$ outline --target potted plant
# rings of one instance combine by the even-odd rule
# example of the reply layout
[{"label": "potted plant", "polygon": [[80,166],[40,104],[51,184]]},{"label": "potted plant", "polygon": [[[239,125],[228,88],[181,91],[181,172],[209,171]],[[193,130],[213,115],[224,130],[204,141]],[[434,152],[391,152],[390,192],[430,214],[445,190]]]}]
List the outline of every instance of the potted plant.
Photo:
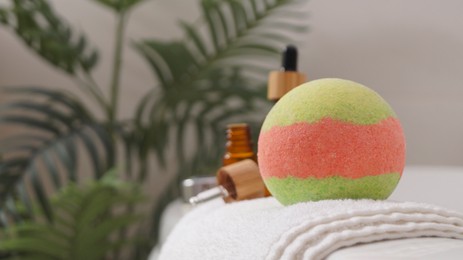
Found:
[{"label": "potted plant", "polygon": [[[116,18],[113,61],[108,95],[104,94],[99,82],[92,76],[101,56],[82,32],[78,31],[54,10],[48,0],[10,0],[8,4],[0,7],[0,23],[14,34],[46,63],[65,74],[76,83],[73,90],[61,88],[57,89],[41,86],[2,86],[1,91],[11,97],[10,102],[0,105],[0,127],[20,127],[21,131],[0,140],[0,225],[5,228],[14,227],[18,223],[33,223],[37,218],[52,223],[58,221],[56,212],[60,206],[50,201],[50,194],[58,194],[72,186],[73,192],[86,195],[87,189],[80,190],[75,185],[83,181],[82,161],[89,165],[94,180],[101,180],[107,171],[118,166],[116,158],[123,158],[124,166],[120,179],[141,184],[145,184],[147,175],[157,171],[176,170],[161,197],[152,202],[152,213],[138,235],[143,241],[133,255],[142,258],[157,241],[157,226],[162,208],[178,195],[178,182],[203,168],[212,169],[218,165],[222,147],[222,131],[227,122],[248,117],[259,125],[264,115],[258,116],[266,105],[265,84],[269,61],[277,61],[282,47],[294,39],[293,34],[306,30],[304,19],[299,19],[305,10],[299,7],[306,1],[289,0],[197,0],[201,11],[200,23],[181,22],[180,27],[184,32],[184,38],[167,41],[155,39],[133,40],[129,47],[134,48],[147,62],[158,80],[154,86],[136,105],[136,113],[128,120],[118,119],[118,106],[122,100],[120,96],[121,82],[122,59],[126,43],[125,29],[132,10],[145,2],[140,0],[92,0],[106,7]],[[166,164],[169,151],[175,153],[177,168]],[[77,90],[93,101],[91,108],[76,95]],[[19,247],[15,250],[8,248],[6,255],[13,257],[27,249]],[[136,204],[127,202],[126,212],[136,210]],[[150,167],[150,156],[155,156],[158,167]],[[115,254],[113,249],[99,256],[103,258]],[[120,226],[111,231],[120,232],[128,227]],[[193,137],[194,142],[184,141],[187,134]],[[102,117],[95,116],[95,109],[102,113]]]}]

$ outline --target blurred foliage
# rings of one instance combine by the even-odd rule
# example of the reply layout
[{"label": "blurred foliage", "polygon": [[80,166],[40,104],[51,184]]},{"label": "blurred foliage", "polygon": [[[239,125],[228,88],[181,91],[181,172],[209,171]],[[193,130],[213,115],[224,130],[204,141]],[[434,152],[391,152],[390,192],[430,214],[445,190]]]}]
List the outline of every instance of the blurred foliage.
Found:
[{"label": "blurred foliage", "polygon": [[[26,205],[30,205],[28,196],[24,189],[23,178],[29,175],[32,188],[48,219],[52,221],[52,211],[47,198],[43,181],[49,181],[57,191],[63,184],[62,177],[73,182],[77,182],[79,177],[78,170],[78,146],[81,142],[85,153],[89,153],[94,179],[99,179],[102,173],[115,165],[115,154],[113,141],[103,126],[97,123],[91,112],[86,109],[80,102],[63,92],[37,88],[25,87],[4,88],[0,89],[11,97],[20,96],[12,102],[0,106],[0,124],[13,125],[21,125],[31,130],[26,134],[16,134],[0,141],[0,149],[6,155],[0,165],[1,172],[0,177],[0,199],[14,199],[9,195],[17,193]],[[35,99],[25,99],[26,95],[40,96],[46,98],[41,102]],[[46,168],[40,174],[39,167]],[[32,216],[32,211],[29,206],[28,211]],[[20,114],[14,114],[18,111],[24,111]],[[104,148],[99,151],[98,146]],[[11,154],[11,158],[5,157]]]},{"label": "blurred foliage", "polygon": [[104,5],[110,8],[119,13],[128,11],[129,9],[137,4],[144,0],[93,0]]},{"label": "blurred foliage", "polygon": [[15,30],[16,35],[21,38],[28,47],[32,49],[46,60],[55,66],[71,74],[75,73],[77,69],[90,70],[96,65],[98,59],[98,52],[93,48],[89,47],[85,36],[78,33],[74,33],[68,24],[58,17],[47,1],[43,0],[36,0],[32,1],[26,0],[12,0],[12,8],[0,10],[0,21]]},{"label": "blurred foliage", "polygon": [[[122,60],[126,41],[125,31],[130,12],[144,1],[138,0],[93,0],[112,11],[117,19],[114,30],[114,53],[108,93],[104,93],[99,83],[94,80],[93,73],[99,61],[99,52],[83,33],[76,30],[52,8],[48,0],[9,0],[9,4],[0,6],[0,23],[15,34],[31,50],[53,67],[64,72],[82,92],[92,98],[91,104],[76,96],[74,90],[61,88],[56,90],[40,86],[4,86],[0,92],[9,96],[8,103],[0,105],[0,129],[21,126],[14,134],[0,141],[0,224],[13,230],[19,228],[11,240],[23,239],[20,231],[21,223],[31,225],[36,218],[42,219],[41,228],[57,221],[59,205],[50,201],[50,194],[73,189],[76,194],[80,192],[77,185],[88,175],[98,181],[107,170],[116,167],[116,158],[123,158],[125,175],[120,178],[144,184],[149,173],[155,181],[163,176],[155,175],[158,171],[176,172],[162,191],[160,198],[152,202],[152,212],[147,227],[139,230],[138,236],[144,236],[144,242],[135,246],[133,258],[144,259],[157,240],[159,222],[162,210],[170,201],[178,196],[178,186],[181,180],[194,174],[214,171],[219,164],[223,146],[223,130],[227,123],[239,121],[251,123],[255,135],[263,117],[260,113],[268,107],[265,85],[268,71],[276,66],[281,48],[292,41],[295,35],[306,30],[304,0],[198,0],[200,16],[196,23],[180,21],[178,26],[184,33],[184,37],[170,41],[154,39],[133,40],[131,46],[146,60],[157,80],[136,106],[136,111],[132,118],[122,120],[118,119],[118,108],[123,101],[119,94],[121,88],[131,87],[121,85],[120,80],[124,64]],[[33,205],[39,207],[41,213],[37,215]],[[172,166],[172,154],[176,159]],[[128,202],[128,209],[134,205]]]},{"label": "blurred foliage", "polygon": [[0,230],[1,241],[0,246],[0,254],[4,255],[6,259],[56,259],[66,260],[70,259],[81,260],[96,260],[106,258],[115,252],[120,252],[137,243],[136,239],[117,235],[122,231],[141,220],[141,215],[128,211],[121,211],[117,213],[116,209],[123,207],[128,204],[135,205],[143,203],[143,197],[138,185],[120,182],[113,174],[99,180],[80,186],[72,184],[63,189],[53,196],[51,204],[54,210],[53,222],[43,221],[45,216],[38,213],[36,217],[42,221],[35,221],[27,220]]}]

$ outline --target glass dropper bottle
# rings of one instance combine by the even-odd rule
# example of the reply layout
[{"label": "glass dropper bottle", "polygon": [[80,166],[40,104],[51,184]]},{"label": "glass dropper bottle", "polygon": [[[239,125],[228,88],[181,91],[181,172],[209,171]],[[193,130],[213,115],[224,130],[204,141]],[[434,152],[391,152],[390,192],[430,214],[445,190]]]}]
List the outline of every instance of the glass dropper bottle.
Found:
[{"label": "glass dropper bottle", "polygon": [[225,151],[222,162],[224,166],[219,169],[216,176],[219,186],[210,189],[200,193],[190,199],[190,204],[196,204],[210,200],[221,196],[225,202],[262,197],[268,193],[261,177],[257,163],[257,157],[253,150],[251,134],[251,130],[248,124],[245,123],[227,124],[226,136],[227,140],[225,147]]},{"label": "glass dropper bottle", "polygon": [[272,101],[276,102],[288,92],[294,88],[307,81],[307,78],[305,74],[298,72],[297,66],[298,62],[298,51],[296,47],[292,45],[287,45],[282,54],[282,61],[281,68],[282,69],[270,72],[268,79],[268,87],[267,98]]},{"label": "glass dropper bottle", "polygon": [[[210,200],[221,196],[227,202],[242,199],[251,199],[238,193],[238,188],[243,185],[241,188],[245,190],[249,189],[254,190],[259,194],[258,197],[272,196],[266,188],[260,175],[258,167],[256,163],[256,156],[252,149],[252,145],[249,126],[245,124],[233,124],[228,126],[227,137],[226,152],[223,159],[223,164],[225,167],[243,164],[246,162],[239,162],[245,158],[248,164],[253,162],[255,167],[253,171],[251,171],[249,176],[243,175],[243,180],[236,181],[231,177],[235,174],[224,174],[220,178],[220,169],[217,175],[219,186],[205,191],[190,199],[190,203],[196,204]],[[275,103],[288,92],[294,88],[307,81],[306,75],[297,71],[298,57],[298,52],[296,47],[292,45],[287,45],[282,54],[282,65],[280,70],[270,72],[268,80],[268,89],[267,98]],[[260,191],[263,190],[263,195]]]}]

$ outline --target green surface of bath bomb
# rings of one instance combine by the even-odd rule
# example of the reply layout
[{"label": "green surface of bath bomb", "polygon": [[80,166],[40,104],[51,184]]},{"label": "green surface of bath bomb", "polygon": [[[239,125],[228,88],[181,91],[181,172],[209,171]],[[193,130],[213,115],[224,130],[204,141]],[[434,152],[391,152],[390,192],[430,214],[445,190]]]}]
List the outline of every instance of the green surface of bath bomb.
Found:
[{"label": "green surface of bath bomb", "polygon": [[286,94],[269,112],[263,124],[258,143],[258,154],[260,171],[269,191],[283,204],[287,205],[305,201],[313,201],[327,199],[355,198],[386,199],[395,188],[402,174],[405,162],[405,141],[401,125],[393,110],[384,99],[371,89],[355,82],[341,79],[330,78],[313,81],[303,84]]}]

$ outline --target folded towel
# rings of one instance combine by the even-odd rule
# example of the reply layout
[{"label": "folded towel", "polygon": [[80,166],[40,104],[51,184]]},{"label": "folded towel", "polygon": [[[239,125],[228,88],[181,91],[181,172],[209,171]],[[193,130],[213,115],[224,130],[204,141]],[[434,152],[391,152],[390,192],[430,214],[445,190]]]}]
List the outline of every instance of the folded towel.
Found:
[{"label": "folded towel", "polygon": [[200,206],[182,219],[173,231],[162,248],[160,260],[203,259],[266,259],[270,260],[283,259],[322,259],[338,249],[356,244],[391,239],[431,236],[449,238],[463,239],[463,214],[444,209],[436,206],[419,203],[365,200],[330,200],[301,203],[285,207],[281,205],[273,198],[264,198],[225,205],[221,200],[212,201]]}]

